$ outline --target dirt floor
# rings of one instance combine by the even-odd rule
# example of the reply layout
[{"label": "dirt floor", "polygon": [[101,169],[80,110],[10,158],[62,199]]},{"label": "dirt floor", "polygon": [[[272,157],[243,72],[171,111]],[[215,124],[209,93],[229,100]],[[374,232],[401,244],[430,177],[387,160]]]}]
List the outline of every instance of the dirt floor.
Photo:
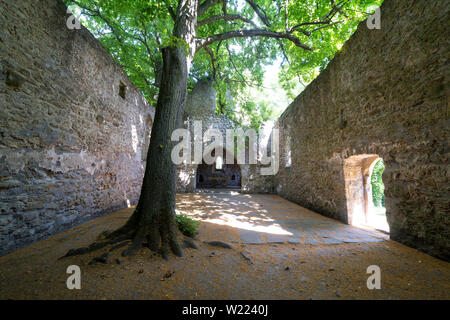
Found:
[{"label": "dirt floor", "polygon": [[[91,259],[108,250],[59,260],[69,249],[89,245],[102,231],[116,228],[123,224],[132,212],[132,208],[102,217],[0,258],[0,299],[450,299],[450,264],[390,240],[384,235],[375,231],[358,229],[321,216],[274,195],[245,195],[229,192],[213,194],[206,193],[178,195],[178,210],[202,221],[197,239],[199,250],[185,249],[183,258],[172,256],[168,262],[144,247],[133,257],[121,258],[121,250],[114,251],[106,264],[99,263],[88,265]],[[69,275],[65,271],[69,265],[78,265],[81,269],[81,290],[69,290],[65,284]],[[368,290],[366,283],[368,278],[367,267],[375,264],[381,268],[381,290]],[[205,243],[209,241],[222,241],[232,245],[232,249],[221,248]]]}]

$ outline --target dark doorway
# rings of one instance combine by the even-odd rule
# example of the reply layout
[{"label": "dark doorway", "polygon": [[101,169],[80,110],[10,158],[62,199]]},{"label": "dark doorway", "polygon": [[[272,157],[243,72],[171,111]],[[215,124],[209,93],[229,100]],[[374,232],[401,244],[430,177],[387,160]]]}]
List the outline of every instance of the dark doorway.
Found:
[{"label": "dark doorway", "polygon": [[197,167],[196,180],[196,184],[197,188],[216,188],[239,189],[241,188],[241,170],[239,165],[235,164],[225,164],[222,157],[218,156],[214,164],[210,165],[203,163]]}]

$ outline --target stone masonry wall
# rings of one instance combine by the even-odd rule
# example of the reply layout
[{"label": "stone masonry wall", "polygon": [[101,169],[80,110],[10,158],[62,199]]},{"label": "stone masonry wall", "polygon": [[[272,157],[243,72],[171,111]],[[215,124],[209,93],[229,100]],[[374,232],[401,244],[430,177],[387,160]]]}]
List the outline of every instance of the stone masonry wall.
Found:
[{"label": "stone masonry wall", "polygon": [[384,176],[387,216],[392,239],[448,260],[450,255],[449,143],[450,139],[449,60],[449,1],[407,0],[403,1],[385,0],[381,8],[381,30],[369,30],[364,22],[320,76],[307,87],[294,101],[279,119],[281,157],[279,174],[275,177],[275,187],[281,196],[328,216],[347,222],[347,210],[344,175],[344,160],[354,155],[365,154],[375,154],[383,158],[386,166]]},{"label": "stone masonry wall", "polygon": [[[102,46],[86,29],[70,30],[66,27],[67,14],[65,6],[58,0],[25,1],[1,0],[0,6],[0,255],[100,215],[135,203],[139,194],[144,165],[142,154],[144,140],[148,135],[154,114],[153,110]],[[126,86],[125,98],[120,96],[120,86]]]},{"label": "stone masonry wall", "polygon": [[[216,93],[214,89],[212,81],[202,80],[197,83],[188,95],[186,105],[184,112],[184,128],[189,128],[191,136],[191,148],[194,149],[193,141],[194,133],[194,123],[201,120],[202,130],[202,136],[209,129],[215,129],[220,131],[223,137],[225,145],[226,130],[239,129],[234,122],[222,115],[216,115]],[[263,165],[259,163],[255,164],[248,164],[248,150],[247,153],[246,164],[239,164],[241,181],[241,191],[244,193],[273,193],[273,176],[260,176],[260,170]],[[193,164],[182,164],[177,167],[178,172],[176,184],[177,192],[184,193],[194,192],[197,188],[196,179],[198,166]],[[210,142],[203,141],[204,149]],[[224,155],[231,150],[224,149],[223,153]]]}]

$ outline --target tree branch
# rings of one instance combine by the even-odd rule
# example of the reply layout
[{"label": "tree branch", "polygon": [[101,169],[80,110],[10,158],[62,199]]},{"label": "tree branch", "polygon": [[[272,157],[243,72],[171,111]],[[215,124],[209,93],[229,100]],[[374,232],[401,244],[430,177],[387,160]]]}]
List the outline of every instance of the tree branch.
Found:
[{"label": "tree branch", "polygon": [[277,39],[285,39],[289,40],[294,43],[298,47],[300,47],[311,52],[312,48],[304,44],[296,37],[289,33],[282,33],[261,29],[252,29],[250,30],[240,30],[232,31],[214,35],[206,38],[198,39],[197,42],[197,47],[196,51],[207,45],[209,45],[217,41],[225,40],[233,38],[258,37],[265,37]]},{"label": "tree branch", "polygon": [[236,20],[240,20],[250,24],[256,27],[256,26],[251,20],[236,14],[225,14],[223,15],[219,15],[213,16],[209,18],[204,19],[198,22],[198,26],[201,26],[221,20],[228,21]]},{"label": "tree branch", "polygon": [[227,10],[227,6],[228,0],[223,0],[222,5],[222,10],[224,14],[225,15],[229,14],[228,13]]},{"label": "tree branch", "polygon": [[[349,0],[344,0],[340,2],[336,4],[335,4],[333,0],[332,5],[332,9],[325,16],[320,19],[320,21],[308,22],[301,23],[294,26],[290,28],[290,29],[286,32],[291,33],[297,30],[308,36],[310,36],[312,32],[300,29],[302,26],[321,25],[328,25],[332,23],[332,20],[335,15],[339,12],[341,12],[342,8],[347,4]],[[318,30],[320,29],[314,29],[313,32]],[[333,25],[335,24],[337,23],[333,23]]]},{"label": "tree branch", "polygon": [[235,82],[243,83],[247,86],[257,88],[272,89],[263,86],[259,84],[254,84],[247,81],[243,74],[240,72],[235,64],[233,59],[233,55],[228,45],[228,43],[226,43],[226,48],[228,52],[229,60],[233,68],[242,80],[236,80],[230,79],[230,81]]},{"label": "tree branch", "polygon": [[246,2],[250,5],[257,15],[261,20],[267,27],[270,27],[271,25],[267,16],[267,15],[262,8],[251,0],[246,0]]},{"label": "tree branch", "polygon": [[209,8],[213,6],[222,2],[224,0],[205,0],[204,2],[199,5],[198,12],[198,17],[202,16]]},{"label": "tree branch", "polygon": [[[125,34],[125,39],[128,37],[137,41],[144,45],[148,54],[148,58],[151,65],[152,64],[155,71],[155,80],[156,78],[156,65],[157,61],[153,54],[147,41],[145,26],[143,26],[144,39],[139,35],[133,35],[124,30],[122,26],[116,24],[116,26],[101,13],[98,7],[94,9],[88,7],[83,5],[77,0],[73,0],[70,2],[74,4],[86,11],[82,13],[92,17],[97,17],[101,19],[111,31],[108,33],[114,36],[118,44],[124,52],[127,52],[126,44],[124,40],[120,35],[120,33]],[[136,73],[138,73],[147,85],[152,85],[158,87],[158,83],[151,84],[146,75],[141,72],[134,69]],[[122,67],[127,68],[128,66],[124,65],[119,62]]]},{"label": "tree branch", "polygon": [[211,63],[213,71],[213,79],[216,83],[216,72],[217,72],[215,64],[216,58],[215,59],[214,54],[210,47],[206,46],[204,48],[207,53],[209,54],[211,61]]},{"label": "tree branch", "polygon": [[229,57],[229,59],[232,65],[236,72],[241,77],[244,82],[247,82],[245,78],[238,70],[232,58],[232,54],[230,49],[229,48],[228,43],[226,43],[226,47]]}]

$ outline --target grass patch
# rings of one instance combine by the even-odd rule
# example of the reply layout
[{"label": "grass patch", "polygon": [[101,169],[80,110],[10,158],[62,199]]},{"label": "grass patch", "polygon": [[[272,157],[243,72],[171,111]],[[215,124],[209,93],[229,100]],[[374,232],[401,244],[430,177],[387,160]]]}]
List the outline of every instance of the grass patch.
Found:
[{"label": "grass patch", "polygon": [[190,218],[185,214],[178,214],[180,215],[176,215],[175,219],[179,230],[183,233],[183,235],[190,237],[193,237],[198,234],[198,228],[200,224],[200,222],[192,219]]}]

